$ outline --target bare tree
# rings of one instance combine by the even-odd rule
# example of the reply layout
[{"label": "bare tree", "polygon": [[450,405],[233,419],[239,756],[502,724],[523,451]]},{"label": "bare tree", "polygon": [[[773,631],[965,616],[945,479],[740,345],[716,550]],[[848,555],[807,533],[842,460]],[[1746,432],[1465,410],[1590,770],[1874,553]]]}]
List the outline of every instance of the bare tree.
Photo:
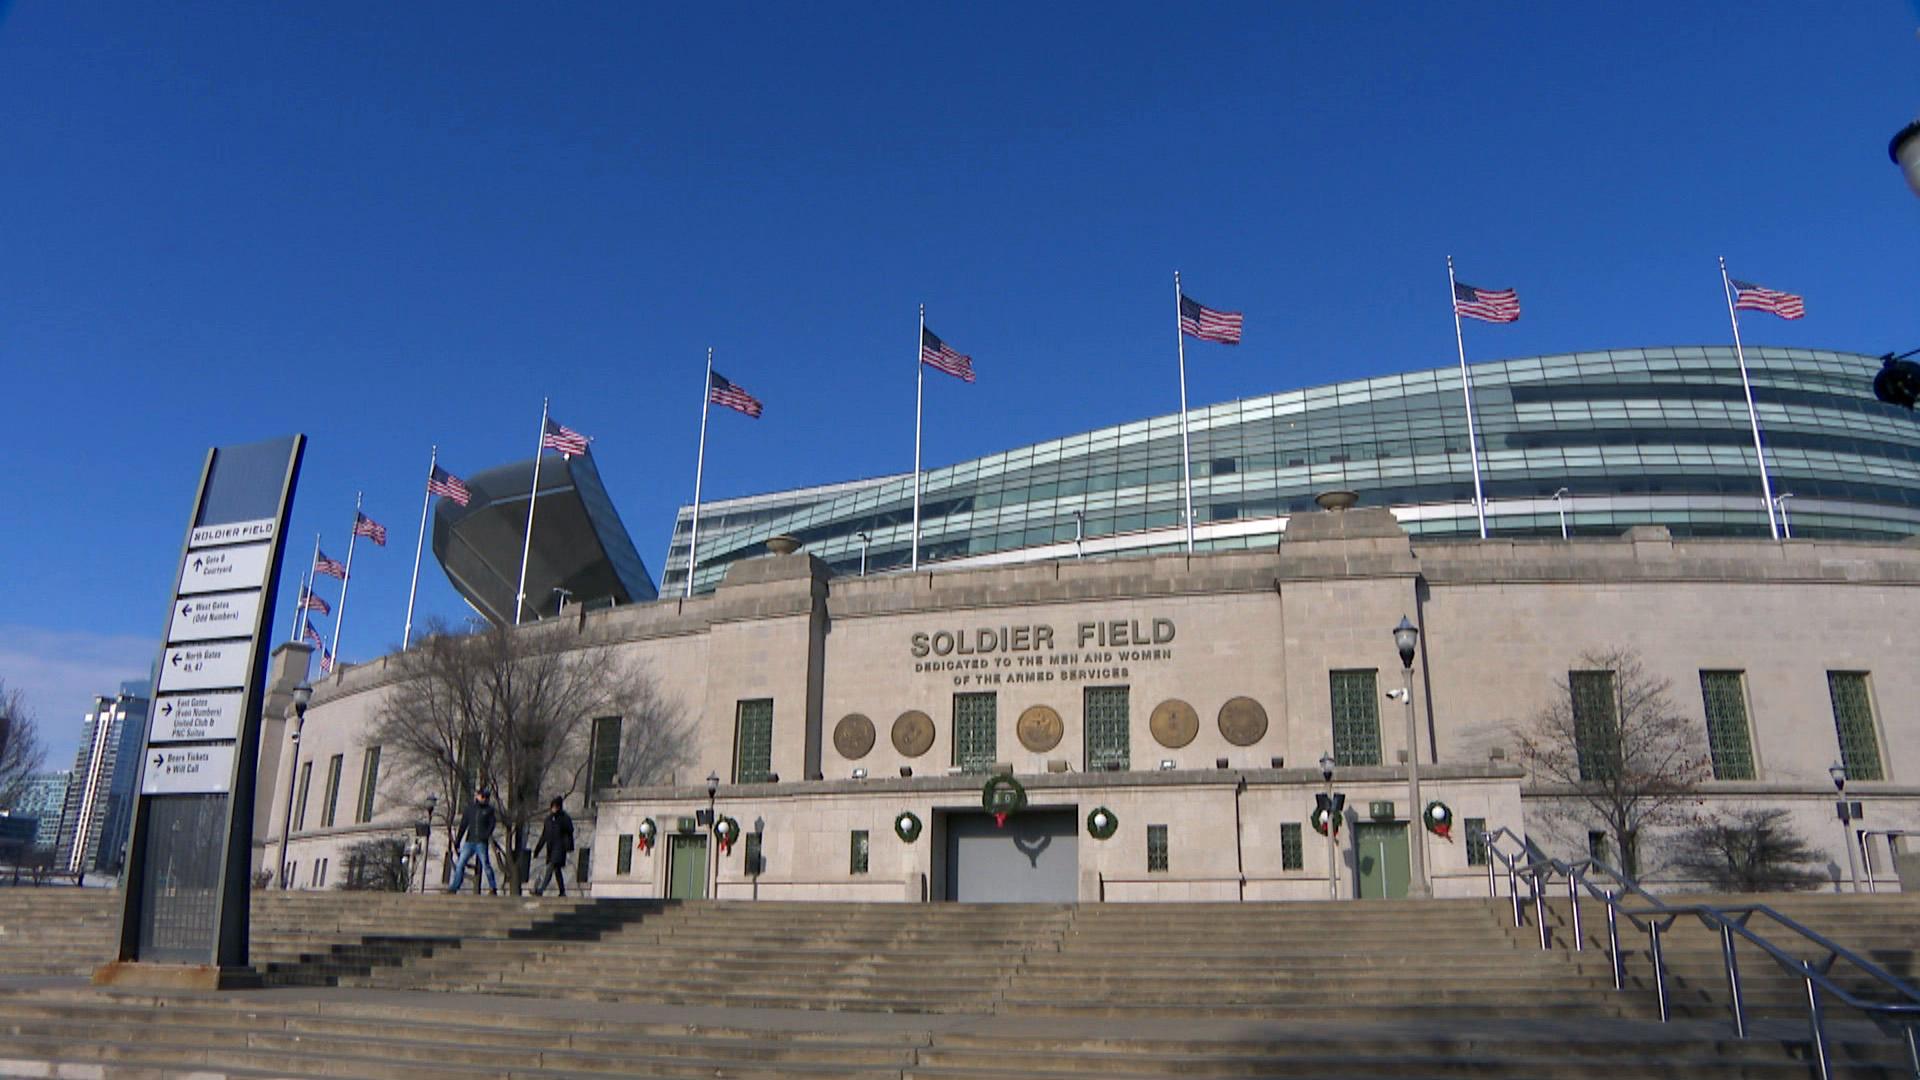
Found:
[{"label": "bare tree", "polygon": [[45,753],[38,736],[37,721],[28,704],[23,691],[10,687],[0,677],[0,807],[12,807],[23,797],[28,779],[42,767]]},{"label": "bare tree", "polygon": [[[366,740],[391,755],[400,788],[421,799],[433,792],[445,808],[449,844],[455,822],[476,788],[490,788],[501,827],[494,840],[496,854],[504,857],[525,847],[527,827],[543,813],[549,797],[580,791],[589,774],[588,735],[593,717],[623,714],[630,704],[659,696],[645,670],[626,663],[612,645],[585,644],[566,626],[487,627],[465,635],[435,623],[418,645],[395,658],[399,676],[374,718]],[[513,892],[520,890],[519,858],[503,857],[504,876]]]},{"label": "bare tree", "polygon": [[337,887],[345,891],[407,892],[412,878],[405,841],[390,836],[357,841],[346,849],[343,860],[345,872]]},{"label": "bare tree", "polygon": [[1698,823],[1681,836],[1677,865],[1685,872],[1719,890],[1738,892],[1782,891],[1816,888],[1829,879],[1815,868],[1824,857],[1793,828],[1784,809],[1747,808]]},{"label": "bare tree", "polygon": [[1557,683],[1558,695],[1514,734],[1533,792],[1547,797],[1545,816],[1579,828],[1607,834],[1623,872],[1637,876],[1658,868],[1642,864],[1642,839],[1649,829],[1687,825],[1695,789],[1710,776],[1709,759],[1696,725],[1675,710],[1670,698],[1670,681],[1649,673],[1636,652],[1622,647],[1581,654],[1579,668]]},{"label": "bare tree", "polygon": [[666,698],[655,680],[643,676],[634,688],[634,696],[624,704],[618,761],[613,780],[617,786],[639,786],[671,782],[675,771],[693,760],[694,741],[691,727],[685,723],[680,706]]}]

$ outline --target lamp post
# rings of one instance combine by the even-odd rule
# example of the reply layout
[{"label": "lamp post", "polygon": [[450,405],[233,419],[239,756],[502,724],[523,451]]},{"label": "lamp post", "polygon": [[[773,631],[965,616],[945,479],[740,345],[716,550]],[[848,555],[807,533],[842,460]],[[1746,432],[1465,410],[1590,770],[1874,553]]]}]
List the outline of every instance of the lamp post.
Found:
[{"label": "lamp post", "polygon": [[422,832],[421,873],[421,894],[427,893],[428,888],[428,869],[430,858],[434,812],[438,801],[438,795],[430,792],[426,799],[426,817]]},{"label": "lamp post", "polygon": [[1559,516],[1560,533],[1563,540],[1567,540],[1569,536],[1567,513],[1564,500],[1571,495],[1567,487],[1560,487],[1553,494],[1551,498],[1555,501]]},{"label": "lamp post", "polygon": [[1408,891],[1409,897],[1430,897],[1431,893],[1426,866],[1424,832],[1424,816],[1418,766],[1419,748],[1414,703],[1411,692],[1411,672],[1419,637],[1419,630],[1404,616],[1391,633],[1403,666],[1403,683],[1402,694],[1406,717],[1405,726],[1410,806],[1408,815],[1412,834],[1410,845],[1411,861],[1411,878]]},{"label": "lamp post", "polygon": [[1836,762],[1828,771],[1837,792],[1836,812],[1843,831],[1843,837],[1848,859],[1849,882],[1853,892],[1859,892],[1858,869],[1854,848],[1854,837],[1851,825],[1853,818],[1850,805],[1845,796],[1845,787],[1849,772],[1843,764]]},{"label": "lamp post", "polygon": [[290,736],[292,747],[289,774],[289,785],[284,817],[280,855],[280,888],[284,890],[290,887],[288,852],[290,842],[293,805],[297,786],[299,747],[306,712],[310,704],[313,692],[311,686],[304,683],[292,690],[292,704],[294,711],[293,729]]},{"label": "lamp post", "polygon": [[1076,555],[1076,559],[1083,558],[1084,524],[1084,510],[1076,509],[1071,512],[1075,522],[1075,535],[1074,540]]},{"label": "lamp post", "polygon": [[718,859],[718,839],[716,805],[717,790],[720,782],[716,772],[710,772],[707,778],[707,791],[709,800],[708,815],[708,827],[712,842],[708,845],[712,850],[710,861],[712,868],[712,887],[710,895],[718,900],[718,881],[717,877]]},{"label": "lamp post", "polygon": [[863,531],[855,533],[861,544],[861,555],[859,567],[859,576],[866,577],[868,566],[868,552],[871,540],[869,534]]},{"label": "lamp post", "polygon": [[1331,753],[1323,753],[1319,762],[1326,790],[1325,795],[1327,810],[1327,827],[1326,832],[1330,898],[1337,901],[1339,896],[1337,847],[1334,828],[1335,817],[1333,791],[1333,779],[1336,762]]},{"label": "lamp post", "polygon": [[1787,516],[1786,502],[1795,496],[1790,492],[1784,492],[1775,497],[1775,502],[1781,521],[1783,539],[1792,539],[1790,522]]}]

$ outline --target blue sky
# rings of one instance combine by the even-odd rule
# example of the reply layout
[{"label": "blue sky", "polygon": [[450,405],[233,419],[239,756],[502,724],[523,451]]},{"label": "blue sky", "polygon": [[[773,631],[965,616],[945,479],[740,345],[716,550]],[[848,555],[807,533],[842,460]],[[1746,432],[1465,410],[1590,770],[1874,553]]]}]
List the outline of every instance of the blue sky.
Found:
[{"label": "blue sky", "polygon": [[[716,412],[706,468],[711,498],[908,470],[911,464],[915,306],[979,368],[977,385],[929,379],[926,438],[930,466],[1175,408],[1171,271],[1182,269],[1191,296],[1248,313],[1245,345],[1192,350],[1189,389],[1196,404],[1454,360],[1443,257],[1452,252],[1465,282],[1520,289],[1521,323],[1467,328],[1470,358],[1728,339],[1715,266],[1809,296],[1804,322],[1752,321],[1749,340],[1879,352],[1920,346],[1916,277],[1920,208],[1885,155],[1887,138],[1920,109],[1920,50],[1913,9],[1895,0],[1842,3],[1351,5],[1016,5],[634,5],[154,4],[20,2],[0,15],[0,353],[8,513],[0,537],[0,678],[28,690],[62,759],[87,696],[144,673],[156,646],[192,489],[205,447],[304,430],[312,440],[294,514],[292,569],[304,563],[316,529],[342,555],[356,490],[393,535],[387,549],[358,551],[342,654],[362,660],[399,642],[428,445],[463,474],[528,455],[544,394],[559,420],[596,437],[596,459],[635,540],[657,576],[675,507],[690,499],[705,347],[718,348],[717,369],[768,403],[763,421]],[[465,609],[428,558],[422,612],[459,619]]]}]

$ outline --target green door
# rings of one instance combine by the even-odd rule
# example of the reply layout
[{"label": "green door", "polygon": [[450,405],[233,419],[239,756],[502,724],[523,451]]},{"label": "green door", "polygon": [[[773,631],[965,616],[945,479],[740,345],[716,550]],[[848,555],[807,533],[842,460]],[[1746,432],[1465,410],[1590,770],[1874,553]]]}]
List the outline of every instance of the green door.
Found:
[{"label": "green door", "polygon": [[675,834],[669,837],[669,884],[668,899],[701,899],[707,896],[707,879],[706,836],[702,834],[686,835]]},{"label": "green door", "polygon": [[1360,897],[1366,899],[1407,897],[1410,878],[1410,853],[1406,823],[1361,822],[1356,825],[1355,841]]}]

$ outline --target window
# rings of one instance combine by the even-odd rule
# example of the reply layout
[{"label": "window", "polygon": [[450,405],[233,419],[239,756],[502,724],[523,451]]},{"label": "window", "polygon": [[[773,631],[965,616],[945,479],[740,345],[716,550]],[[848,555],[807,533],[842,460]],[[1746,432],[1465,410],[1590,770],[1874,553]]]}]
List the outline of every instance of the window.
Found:
[{"label": "window", "polygon": [[331,828],[335,821],[344,754],[334,754],[329,761],[322,813],[322,828]]},{"label": "window", "polygon": [[1281,824],[1281,839],[1282,869],[1286,871],[1297,871],[1304,869],[1304,855],[1301,823],[1290,822]]},{"label": "window", "polygon": [[1167,872],[1169,865],[1169,851],[1167,826],[1163,824],[1152,824],[1147,827],[1147,868],[1149,872]]},{"label": "window", "polygon": [[1576,671],[1568,673],[1579,776],[1582,781],[1605,780],[1617,774],[1620,754],[1618,723],[1615,708],[1614,673],[1610,671]]},{"label": "window", "polygon": [[1490,859],[1486,822],[1485,818],[1465,818],[1464,827],[1467,861],[1469,866],[1483,866],[1488,864]]},{"label": "window", "polygon": [[863,875],[868,873],[870,850],[868,830],[853,830],[850,839],[850,875]]},{"label": "window", "polygon": [[578,848],[576,855],[575,881],[580,884],[585,884],[591,882],[592,854],[592,849],[590,845]]},{"label": "window", "polygon": [[1700,677],[1710,753],[1714,778],[1722,780],[1753,780],[1755,775],[1747,713],[1744,697],[1743,671],[1700,671]]},{"label": "window", "polygon": [[323,888],[326,883],[328,865],[328,860],[323,858],[316,861],[312,885],[316,888]]},{"label": "window", "polygon": [[302,763],[301,777],[296,805],[295,821],[294,828],[298,831],[304,831],[312,767],[312,761]]},{"label": "window", "polygon": [[955,694],[953,698],[953,763],[967,772],[987,772],[994,762],[997,751],[997,695],[991,692]]},{"label": "window", "polygon": [[1345,766],[1371,766],[1381,764],[1380,737],[1377,702],[1377,670],[1330,671],[1334,757],[1337,764]]},{"label": "window", "polygon": [[359,796],[356,805],[355,823],[368,823],[373,816],[381,752],[381,747],[373,746],[365,751]]},{"label": "window", "polygon": [[1610,861],[1610,852],[1609,835],[1604,831],[1594,830],[1587,833],[1587,848],[1589,856],[1594,859],[1604,862]]},{"label": "window", "polygon": [[591,760],[588,790],[589,798],[600,789],[614,785],[617,779],[621,737],[621,717],[601,717],[593,720],[591,734]]},{"label": "window", "polygon": [[773,699],[741,700],[737,705],[734,779],[736,783],[765,783],[771,771],[771,732],[773,716]]},{"label": "window", "polygon": [[1884,780],[1867,682],[1867,674],[1862,672],[1830,672],[1828,679],[1842,762],[1850,780]]},{"label": "window", "polygon": [[1085,769],[1090,772],[1109,768],[1127,770],[1130,760],[1129,687],[1088,687],[1084,693],[1086,756]]},{"label": "window", "polygon": [[763,873],[762,845],[763,833],[754,832],[745,836],[744,869],[748,876],[756,877]]},{"label": "window", "polygon": [[630,834],[620,834],[617,841],[617,861],[616,872],[620,875],[626,875],[631,873],[634,836]]}]

